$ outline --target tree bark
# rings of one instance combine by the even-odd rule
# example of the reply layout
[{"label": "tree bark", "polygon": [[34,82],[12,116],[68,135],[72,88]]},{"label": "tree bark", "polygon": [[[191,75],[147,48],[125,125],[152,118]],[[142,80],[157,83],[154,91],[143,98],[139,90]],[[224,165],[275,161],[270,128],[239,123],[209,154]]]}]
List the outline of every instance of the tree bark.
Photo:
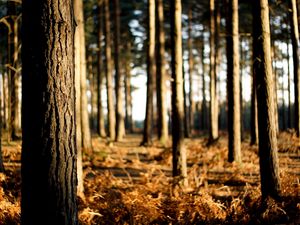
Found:
[{"label": "tree bark", "polygon": [[126,129],[128,129],[131,134],[134,130],[134,127],[132,115],[132,105],[131,86],[131,65],[130,67],[131,59],[131,45],[129,41],[126,46],[126,52],[127,52],[125,65],[125,77],[124,81],[125,89],[125,96],[126,114],[125,118],[126,124]]},{"label": "tree bark", "polygon": [[182,11],[181,6],[181,0],[171,1],[170,11],[171,15],[171,57],[172,79],[173,79],[172,86],[172,137],[173,143],[172,147],[173,163],[173,177],[179,177],[179,184],[187,187],[187,176],[186,153],[186,149],[184,143],[184,116],[183,101],[184,95],[183,91],[182,58],[182,44],[181,21],[181,15]]},{"label": "tree bark", "polygon": [[210,40],[209,38],[210,44],[210,113],[209,117],[210,123],[210,127],[209,131],[210,135],[210,140],[211,142],[215,141],[218,137],[218,117],[217,108],[218,106],[216,94],[216,80],[215,59],[216,61],[215,54],[215,4],[214,0],[210,0]]},{"label": "tree bark", "polygon": [[45,0],[36,1],[33,5],[31,0],[23,0],[23,31],[22,56],[23,74],[22,79],[23,89],[22,96],[23,136],[21,165],[22,179],[21,220],[22,225],[35,225],[39,224],[52,225],[73,225],[78,224],[77,214],[76,191],[77,181],[76,172],[77,154],[75,133],[76,129],[74,75],[74,32],[75,28],[72,3],[70,0],[59,1]]},{"label": "tree bark", "polygon": [[300,96],[300,78],[299,80],[300,74],[300,68],[299,63],[300,59],[300,46],[299,33],[298,26],[297,13],[296,0],[289,0],[290,14],[290,15],[291,37],[293,50],[293,57],[294,73],[294,77],[295,103],[294,107],[295,113],[294,119],[295,117],[295,127],[297,136],[299,137],[300,133],[300,106],[299,102]]},{"label": "tree bark", "polygon": [[95,127],[95,109],[94,105],[95,101],[95,87],[93,67],[93,61],[92,52],[89,52],[87,58],[88,76],[89,84],[89,88],[91,95],[90,99],[91,111],[89,117],[90,124],[92,131]]},{"label": "tree bark", "polygon": [[112,67],[111,46],[111,42],[110,23],[109,2],[108,0],[104,0],[104,4],[105,24],[105,45],[106,65],[105,69],[106,71],[106,76],[107,96],[108,116],[108,130],[110,141],[114,141],[116,137],[115,129],[116,125],[114,110],[114,105],[113,86]]},{"label": "tree bark", "polygon": [[156,31],[157,49],[156,55],[157,79],[157,96],[158,118],[158,137],[161,144],[166,145],[168,138],[168,128],[167,115],[166,92],[166,86],[165,55],[165,42],[164,21],[163,0],[156,0],[156,27],[157,33]]},{"label": "tree bark", "polygon": [[[0,93],[0,110],[1,108],[0,113],[0,173],[4,173],[5,171],[3,162],[2,151],[2,120],[3,122],[1,110],[2,110],[3,89],[2,89]],[[2,75],[3,77],[3,74]]]},{"label": "tree bark", "polygon": [[124,112],[123,105],[123,101],[122,82],[123,76],[121,72],[120,71],[119,59],[120,47],[120,11],[119,0],[114,0],[114,19],[115,23],[114,42],[115,49],[114,54],[115,66],[116,88],[115,86],[116,94],[116,141],[120,141],[124,138],[125,134]]},{"label": "tree bark", "polygon": [[142,145],[150,145],[151,143],[152,123],[151,125],[153,110],[153,77],[155,74],[155,69],[156,71],[155,64],[155,0],[148,0],[148,47],[147,68],[147,74],[148,72],[147,79],[147,92],[146,113],[144,125],[144,129],[143,136]]},{"label": "tree bark", "polygon": [[239,71],[240,73],[239,64],[239,44],[238,21],[238,0],[228,0],[228,12],[226,25],[227,27],[227,73],[228,113],[228,161],[231,162],[235,161],[236,162],[241,163],[241,133],[240,102],[240,78]]},{"label": "tree bark", "polygon": [[274,104],[274,81],[272,72],[271,57],[270,53],[271,51],[270,36],[269,15],[268,0],[261,0],[259,1],[254,1],[253,10],[253,19],[254,17],[253,26],[254,53],[255,59],[254,64],[254,68],[257,80],[256,84],[258,108],[259,140],[260,175],[261,177],[261,189],[263,198],[270,196],[276,198],[280,195],[279,167],[278,163],[277,146],[277,140],[275,123],[274,112],[275,109]]},{"label": "tree bark", "polygon": [[97,81],[97,130],[99,136],[101,137],[105,137],[106,135],[104,119],[102,101],[102,93],[103,75],[102,70],[103,72],[102,57],[102,39],[103,33],[102,29],[103,23],[103,15],[102,17],[103,11],[103,0],[98,0],[98,60],[98,64],[97,68],[98,72]]},{"label": "tree bark", "polygon": [[202,94],[203,98],[202,103],[202,126],[203,130],[207,129],[207,107],[206,92],[206,88],[205,73],[206,75],[204,59],[205,58],[204,51],[204,45],[205,47],[204,38],[202,34],[201,41],[201,48],[200,46],[201,55],[202,73]]}]

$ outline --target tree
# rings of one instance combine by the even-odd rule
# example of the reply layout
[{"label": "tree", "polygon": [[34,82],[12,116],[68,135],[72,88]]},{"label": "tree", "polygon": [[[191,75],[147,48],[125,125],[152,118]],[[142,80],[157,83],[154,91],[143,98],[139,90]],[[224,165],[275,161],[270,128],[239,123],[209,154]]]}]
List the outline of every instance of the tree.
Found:
[{"label": "tree", "polygon": [[[3,163],[2,150],[2,113],[0,113],[0,173],[6,172],[5,171]],[[2,106],[3,88],[0,94],[0,106]],[[3,74],[2,75],[3,77]]]},{"label": "tree", "polygon": [[163,0],[156,0],[156,27],[157,33],[156,31],[157,49],[156,55],[157,79],[157,96],[158,118],[158,137],[163,145],[165,145],[168,139],[168,130],[167,115],[166,92],[166,83],[165,60],[165,40],[164,23]]},{"label": "tree", "polygon": [[105,47],[106,65],[105,69],[106,75],[107,96],[108,114],[108,128],[110,141],[114,141],[116,136],[115,129],[116,124],[114,112],[114,105],[113,86],[112,67],[111,48],[111,44],[110,23],[109,2],[108,0],[104,0],[104,6],[105,24],[104,28],[105,32]]},{"label": "tree", "polygon": [[153,105],[153,77],[155,74],[155,69],[156,71],[155,64],[155,0],[148,0],[148,47],[147,52],[148,50],[147,63],[147,93],[146,110],[146,114],[145,118],[144,125],[143,139],[141,144],[143,145],[147,145],[151,144],[152,121]]},{"label": "tree", "polygon": [[270,196],[276,198],[280,195],[280,187],[278,165],[277,145],[277,141],[274,112],[275,109],[274,104],[274,82],[271,63],[271,56],[269,16],[268,0],[260,0],[258,1],[254,1],[253,8],[253,48],[254,60],[253,64],[254,72],[256,75],[256,82],[258,109],[259,139],[259,153],[260,165],[261,189],[263,198]]},{"label": "tree", "polygon": [[210,24],[209,22],[210,28],[210,39],[209,37],[210,45],[210,113],[209,117],[210,123],[210,142],[215,141],[218,137],[218,106],[216,92],[216,83],[215,54],[215,0],[210,0]]},{"label": "tree", "polygon": [[102,92],[101,88],[102,88],[103,77],[102,72],[103,68],[102,63],[102,33],[103,18],[102,14],[103,10],[103,0],[98,0],[98,52],[98,56],[97,61],[98,59],[98,63],[97,70],[98,68],[97,85],[98,88],[97,93],[97,130],[98,134],[101,138],[106,136],[104,120],[103,112],[102,108]]},{"label": "tree", "polygon": [[293,58],[294,72],[295,100],[295,104],[294,108],[295,112],[295,127],[298,138],[300,134],[300,106],[299,102],[300,98],[300,68],[299,64],[300,50],[300,45],[299,34],[297,17],[297,13],[296,0],[289,0],[290,15],[291,35],[292,44],[293,50]]},{"label": "tree", "polygon": [[241,162],[241,129],[240,106],[240,88],[239,71],[240,73],[239,64],[239,42],[238,19],[238,0],[229,0],[227,4],[228,6],[228,12],[226,25],[227,29],[227,89],[228,97],[227,95],[228,103],[228,161],[231,162],[235,161],[237,162]]},{"label": "tree", "polygon": [[125,135],[125,131],[124,116],[123,104],[122,85],[121,86],[123,76],[121,72],[120,71],[120,62],[119,58],[120,48],[120,11],[119,0],[114,0],[114,20],[115,24],[114,35],[114,45],[115,49],[114,53],[115,67],[115,75],[116,79],[115,80],[116,84],[115,88],[116,92],[116,140],[118,141],[122,140]]},{"label": "tree", "polygon": [[22,107],[23,125],[22,135],[23,139],[22,148],[21,170],[22,178],[21,223],[27,225],[43,224],[48,225],[73,225],[78,224],[77,214],[76,191],[77,187],[76,162],[77,154],[75,133],[76,129],[74,77],[74,32],[75,28],[72,1],[68,0],[61,2],[50,0],[42,0],[33,2],[29,0],[23,0],[23,27],[22,60],[23,70],[22,83],[23,87],[22,98]]},{"label": "tree", "polygon": [[187,186],[187,176],[186,153],[186,149],[184,143],[184,116],[183,101],[184,95],[183,91],[182,58],[182,42],[181,19],[181,15],[182,11],[181,6],[181,0],[170,1],[171,27],[171,58],[172,80],[173,78],[172,87],[172,139],[173,143],[172,147],[173,177],[178,177],[182,185]]}]

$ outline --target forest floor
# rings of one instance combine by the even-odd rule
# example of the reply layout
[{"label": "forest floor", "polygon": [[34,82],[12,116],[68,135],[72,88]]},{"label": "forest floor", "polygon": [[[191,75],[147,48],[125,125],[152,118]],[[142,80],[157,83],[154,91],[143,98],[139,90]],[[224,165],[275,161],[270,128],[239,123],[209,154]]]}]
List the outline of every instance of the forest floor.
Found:
[{"label": "forest floor", "polygon": [[[172,161],[171,142],[166,148],[162,147],[158,141],[154,141],[153,146],[149,147],[140,147],[141,135],[129,135],[121,142],[108,145],[104,139],[93,137],[93,144],[94,150],[92,155],[84,154],[84,172],[85,198],[79,198],[79,214],[80,224],[220,224],[300,224],[300,140],[296,138],[294,134],[285,132],[280,134],[278,142],[279,151],[280,173],[282,188],[282,198],[278,202],[272,199],[262,202],[260,191],[260,183],[257,146],[250,146],[247,137],[242,145],[243,162],[239,164],[227,162],[227,136],[223,133],[218,142],[211,146],[206,145],[207,141],[206,137],[186,139],[186,143],[188,158],[188,175],[189,187],[184,189],[171,187],[173,183],[171,165]],[[4,164],[6,168],[6,174],[0,174],[0,224],[19,224],[20,218],[20,162],[21,142],[13,142],[9,144],[4,142],[3,147]]]}]

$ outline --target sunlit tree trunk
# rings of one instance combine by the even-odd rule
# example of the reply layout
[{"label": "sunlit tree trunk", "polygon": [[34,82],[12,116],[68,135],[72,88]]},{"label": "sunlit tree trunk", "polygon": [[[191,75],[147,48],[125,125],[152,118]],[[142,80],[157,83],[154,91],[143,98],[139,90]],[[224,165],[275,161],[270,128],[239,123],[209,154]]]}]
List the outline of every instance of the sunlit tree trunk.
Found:
[{"label": "sunlit tree trunk", "polygon": [[114,20],[115,24],[114,35],[114,48],[115,46],[114,56],[115,64],[114,62],[115,68],[115,79],[116,87],[115,85],[116,95],[116,141],[118,141],[122,140],[125,135],[125,130],[123,102],[122,82],[123,76],[120,70],[120,61],[119,57],[120,51],[120,11],[119,0],[114,0]]},{"label": "sunlit tree trunk", "polygon": [[165,42],[164,21],[163,0],[156,0],[156,27],[157,33],[156,31],[157,49],[156,55],[157,77],[157,96],[158,118],[158,137],[161,143],[165,145],[168,139],[168,129],[167,114],[166,91],[166,83],[165,60]]},{"label": "sunlit tree trunk", "polygon": [[238,13],[238,0],[228,0],[228,12],[226,25],[227,29],[227,73],[228,113],[228,162],[241,162],[241,130],[240,123],[241,125],[240,110],[240,78],[239,71],[240,73],[239,64],[239,48]]},{"label": "sunlit tree trunk", "polygon": [[269,15],[268,0],[260,0],[258,1],[254,1],[253,8],[253,17],[254,19],[253,24],[254,58],[255,56],[254,64],[254,68],[256,76],[256,87],[257,91],[258,113],[259,135],[259,151],[260,165],[261,189],[263,198],[270,196],[276,198],[280,195],[280,190],[279,171],[277,147],[277,140],[274,113],[275,108],[274,105],[274,81],[272,72],[271,57],[270,31],[269,20]]},{"label": "sunlit tree trunk", "polygon": [[210,0],[210,40],[209,38],[210,44],[210,116],[209,114],[210,127],[209,131],[210,135],[210,141],[215,141],[218,137],[218,115],[217,110],[218,106],[216,92],[216,83],[215,54],[215,4],[214,0]]},{"label": "sunlit tree trunk", "polygon": [[104,4],[105,24],[105,45],[106,65],[105,69],[106,71],[106,79],[107,93],[108,119],[108,128],[110,141],[114,141],[116,137],[115,129],[116,125],[115,116],[114,105],[113,86],[112,67],[111,46],[111,42],[110,23],[109,2],[108,0],[104,0]]},{"label": "sunlit tree trunk", "polygon": [[171,4],[170,8],[171,18],[171,56],[172,80],[173,78],[172,87],[172,137],[173,143],[172,147],[173,155],[173,177],[178,177],[180,182],[183,186],[187,186],[187,176],[186,153],[186,149],[184,143],[184,117],[183,100],[184,96],[183,91],[182,58],[182,44],[181,21],[182,10],[181,7],[181,0],[175,0],[170,2]]},{"label": "sunlit tree trunk", "polygon": [[191,134],[193,132],[194,124],[195,105],[193,97],[193,69],[194,65],[193,52],[192,30],[192,21],[193,17],[192,14],[192,10],[191,6],[189,6],[188,13],[188,51],[189,75],[189,99],[189,125]]},{"label": "sunlit tree trunk", "polygon": [[155,22],[155,0],[148,0],[148,47],[147,68],[147,74],[148,72],[147,79],[147,93],[146,110],[146,114],[144,124],[144,129],[143,136],[142,145],[147,145],[151,144],[152,121],[153,105],[153,76],[155,76]]},{"label": "sunlit tree trunk", "polygon": [[104,119],[102,101],[102,94],[103,74],[102,53],[102,39],[103,33],[102,29],[103,23],[103,15],[102,17],[103,11],[103,0],[98,0],[98,51],[97,58],[98,62],[97,69],[98,74],[97,79],[97,131],[99,136],[101,137],[105,137],[106,135]]},{"label": "sunlit tree trunk", "polygon": [[294,119],[295,117],[295,127],[297,135],[299,138],[300,130],[300,103],[299,105],[300,94],[299,89],[300,91],[300,68],[299,64],[300,60],[299,61],[300,53],[300,46],[299,33],[298,26],[297,13],[296,0],[289,0],[290,2],[290,6],[289,4],[290,10],[290,18],[291,32],[291,36],[293,51],[293,55],[294,75],[295,103],[294,107],[295,113]]},{"label": "sunlit tree trunk", "polygon": [[75,117],[74,46],[74,32],[75,28],[72,1],[68,0],[61,2],[50,0],[35,1],[34,5],[31,0],[23,0],[22,65],[23,72],[22,81],[22,117],[22,135],[23,139],[22,148],[21,170],[22,178],[21,225],[36,225],[40,224],[51,225],[78,225],[76,192],[77,186],[76,168],[77,160]]}]

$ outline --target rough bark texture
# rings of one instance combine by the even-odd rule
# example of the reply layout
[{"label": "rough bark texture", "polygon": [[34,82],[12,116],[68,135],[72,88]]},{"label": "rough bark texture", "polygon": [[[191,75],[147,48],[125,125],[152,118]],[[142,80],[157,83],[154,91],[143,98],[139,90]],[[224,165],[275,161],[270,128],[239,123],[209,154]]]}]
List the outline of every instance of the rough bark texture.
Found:
[{"label": "rough bark texture", "polygon": [[193,69],[194,65],[193,52],[192,30],[192,18],[193,20],[192,14],[192,10],[191,6],[189,6],[188,13],[188,53],[189,73],[189,123],[190,131],[192,134],[194,127],[194,121],[195,107],[195,103],[193,97]]},{"label": "rough bark texture", "polygon": [[158,137],[163,145],[165,145],[168,139],[168,133],[167,114],[166,91],[166,83],[165,60],[165,40],[164,23],[163,0],[156,0],[156,13],[157,19],[156,23],[157,29],[156,35],[157,45],[156,59],[157,73],[157,96],[158,118]]},{"label": "rough bark texture", "polygon": [[119,57],[120,51],[120,11],[119,0],[114,0],[114,19],[115,23],[114,36],[114,45],[115,49],[114,54],[115,66],[116,88],[115,86],[116,94],[116,141],[118,141],[122,140],[125,135],[125,127],[123,103],[123,99],[122,82],[123,76],[121,72],[120,71],[120,61]]},{"label": "rough bark texture", "polygon": [[81,45],[75,47],[78,48],[78,52],[74,53],[79,55],[78,61],[75,62],[76,67],[74,68],[80,70],[79,74],[80,78],[80,100],[81,118],[82,146],[83,150],[89,152],[92,150],[91,137],[89,123],[88,108],[86,84],[87,86],[87,78],[86,57],[85,44],[84,23],[83,8],[83,4],[82,0],[74,0],[74,6],[75,18],[77,26],[75,36],[79,39],[78,43]]},{"label": "rough bark texture", "polygon": [[293,51],[293,55],[294,75],[295,97],[295,103],[294,107],[295,113],[295,127],[297,135],[299,138],[300,132],[300,106],[299,102],[300,96],[300,65],[299,67],[300,59],[300,46],[299,33],[298,26],[297,13],[296,0],[289,0],[290,4],[290,18],[291,32],[291,36]]},{"label": "rough bark texture", "polygon": [[101,137],[105,137],[106,135],[104,119],[102,101],[102,93],[103,75],[102,54],[102,39],[103,33],[102,29],[103,23],[103,0],[98,0],[98,59],[97,57],[98,62],[97,71],[98,69],[97,84],[97,131],[99,136]]},{"label": "rough bark texture", "polygon": [[253,52],[255,59],[253,64],[257,80],[256,84],[258,107],[259,141],[260,172],[261,180],[261,189],[263,198],[269,196],[277,198],[280,194],[280,187],[278,166],[277,143],[276,131],[274,113],[274,81],[272,71],[271,58],[270,51],[271,53],[270,38],[269,15],[268,0],[261,0],[259,1],[255,1],[253,5],[253,13],[254,23],[253,30],[254,52]]},{"label": "rough bark texture", "polygon": [[104,0],[104,4],[105,24],[105,45],[106,65],[105,69],[106,75],[107,96],[108,116],[108,130],[110,141],[114,141],[116,137],[115,129],[116,125],[115,117],[113,89],[112,65],[111,48],[111,42],[110,23],[109,2],[108,0]]},{"label": "rough bark texture", "polygon": [[239,64],[239,44],[238,21],[238,0],[228,0],[228,12],[226,25],[227,27],[227,78],[228,118],[228,161],[231,162],[235,161],[241,163],[241,129],[240,106],[240,78],[239,71],[240,73]]},{"label": "rough bark texture", "polygon": [[142,145],[147,145],[151,144],[152,121],[153,107],[153,76],[155,76],[155,72],[156,68],[155,63],[155,0],[148,0],[148,47],[147,68],[147,95],[146,110],[146,114],[144,124],[144,129],[143,136]]},{"label": "rough bark texture", "polygon": [[171,2],[171,6],[170,10],[171,16],[171,56],[172,80],[173,78],[172,87],[172,137],[173,143],[172,147],[173,161],[173,176],[179,178],[179,182],[184,186],[188,185],[187,184],[187,176],[186,153],[186,149],[184,143],[184,117],[183,100],[184,96],[183,92],[182,57],[182,44],[181,21],[181,15],[182,11],[181,6],[181,0],[175,0]]},{"label": "rough bark texture", "polygon": [[77,183],[76,170],[77,155],[75,132],[75,113],[74,66],[74,22],[72,1],[68,0],[57,1],[53,0],[43,0],[37,1],[23,0],[23,30],[22,59],[23,71],[22,82],[23,86],[22,99],[23,132],[22,155],[22,188],[21,211],[21,224],[26,225],[36,225],[40,224],[51,225],[71,225],[78,224],[77,215],[76,190]]},{"label": "rough bark texture", "polygon": [[210,39],[209,37],[210,45],[210,113],[209,117],[210,125],[209,133],[210,137],[210,141],[215,141],[218,137],[218,119],[217,106],[218,108],[216,93],[216,80],[215,59],[215,4],[214,0],[210,0]]}]

